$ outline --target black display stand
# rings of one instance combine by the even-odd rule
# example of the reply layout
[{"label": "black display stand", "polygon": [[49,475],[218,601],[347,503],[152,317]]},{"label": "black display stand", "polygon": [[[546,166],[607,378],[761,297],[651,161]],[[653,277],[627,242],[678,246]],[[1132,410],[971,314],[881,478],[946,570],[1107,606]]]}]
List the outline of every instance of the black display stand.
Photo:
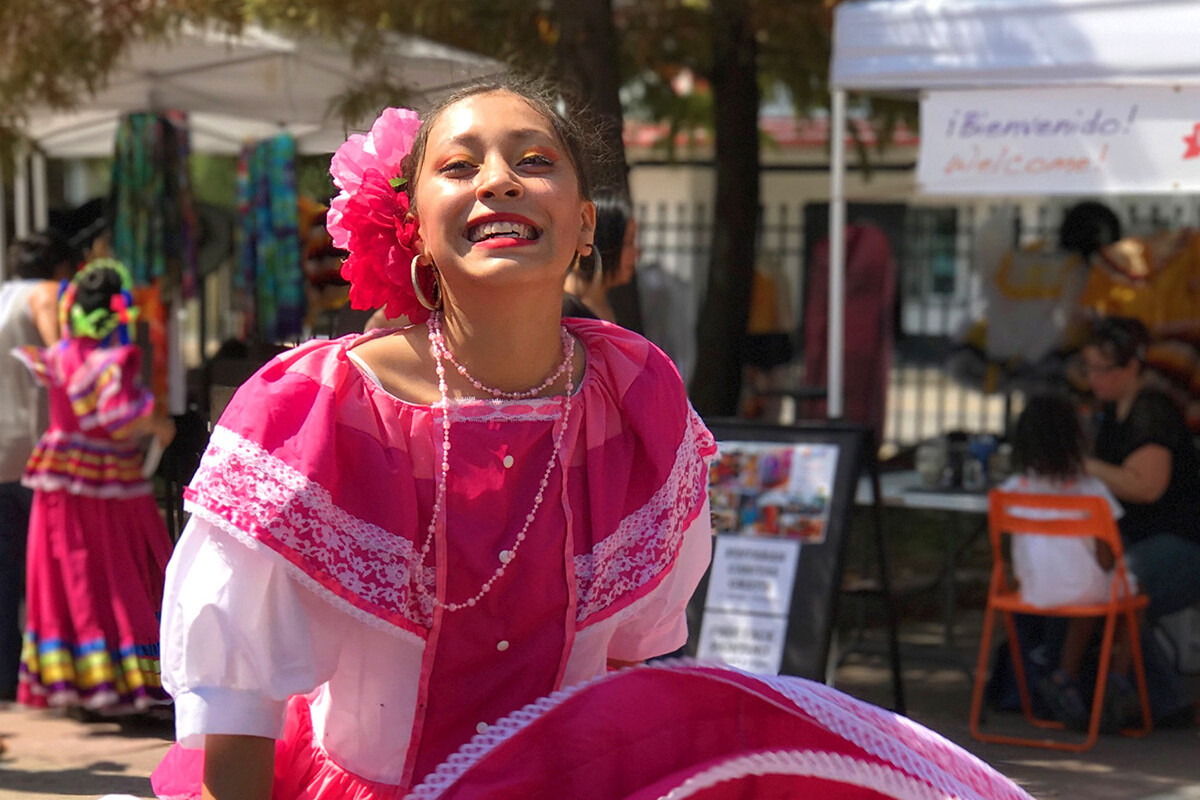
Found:
[{"label": "black display stand", "polygon": [[[781,542],[794,541],[798,546],[790,602],[786,610],[786,629],[779,672],[823,682],[828,678],[832,635],[837,616],[839,596],[843,593],[843,570],[852,510],[860,477],[866,474],[873,489],[871,521],[879,571],[878,583],[849,589],[854,594],[878,593],[884,600],[893,683],[894,711],[905,713],[895,610],[886,599],[891,596],[889,572],[884,544],[882,506],[873,430],[863,426],[839,422],[823,422],[784,426],[765,424],[745,420],[713,418],[705,421],[725,451],[767,445],[787,447],[810,445],[834,446],[838,453],[828,498],[822,498],[822,520],[819,536],[803,541],[804,530],[783,531],[771,538],[730,532],[719,536],[747,542],[769,538]],[[685,651],[694,657],[699,651],[713,567],[709,569],[688,606],[690,637]],[[715,514],[723,513],[714,493]],[[713,483],[722,480],[720,474],[714,474]],[[709,608],[716,620],[718,611]]]}]

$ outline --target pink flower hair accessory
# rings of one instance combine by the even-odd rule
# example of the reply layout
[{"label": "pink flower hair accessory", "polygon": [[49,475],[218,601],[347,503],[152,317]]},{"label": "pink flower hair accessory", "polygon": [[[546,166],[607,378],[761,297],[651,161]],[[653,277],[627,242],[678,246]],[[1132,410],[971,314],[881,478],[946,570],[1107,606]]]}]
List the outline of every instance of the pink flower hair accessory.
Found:
[{"label": "pink flower hair accessory", "polygon": [[417,300],[413,290],[410,267],[417,250],[414,246],[417,225],[409,216],[409,201],[401,168],[403,159],[411,151],[420,120],[415,111],[401,108],[386,108],[372,126],[369,133],[352,135],[333,155],[329,172],[340,192],[331,202],[327,218],[327,228],[334,246],[349,251],[340,272],[350,283],[350,304],[357,309],[383,308],[389,317],[405,316],[413,323],[423,322],[430,314]]}]

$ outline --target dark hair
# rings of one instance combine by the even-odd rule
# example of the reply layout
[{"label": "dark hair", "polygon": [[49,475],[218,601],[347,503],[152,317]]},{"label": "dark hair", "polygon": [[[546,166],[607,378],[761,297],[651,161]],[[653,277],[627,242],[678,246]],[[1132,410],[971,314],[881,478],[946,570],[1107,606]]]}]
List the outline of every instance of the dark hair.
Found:
[{"label": "dark hair", "polygon": [[121,293],[123,287],[122,276],[113,268],[102,266],[95,266],[86,270],[76,278],[77,291],[75,296],[74,305],[87,313],[100,309],[109,309],[114,296]]},{"label": "dark hair", "polygon": [[1150,342],[1150,336],[1145,324],[1136,318],[1115,316],[1101,319],[1094,326],[1088,339],[1086,345],[1096,347],[1118,367],[1123,367],[1136,359],[1140,364],[1145,362],[1147,349]]},{"label": "dark hair", "polygon": [[1055,394],[1044,394],[1030,398],[1016,423],[1012,441],[1014,458],[1018,467],[1049,478],[1069,479],[1082,473],[1084,453],[1084,435],[1076,409],[1067,397]]},{"label": "dark hair", "polygon": [[444,98],[430,109],[421,114],[422,122],[415,136],[412,149],[402,162],[402,173],[406,180],[405,188],[411,202],[414,196],[417,175],[425,156],[429,131],[446,109],[468,98],[494,93],[509,93],[522,99],[549,123],[555,135],[563,144],[576,175],[582,196],[591,200],[592,173],[603,149],[596,134],[597,126],[586,127],[575,120],[564,117],[556,108],[556,95],[548,83],[530,78],[510,77],[502,79],[477,82],[464,87]]},{"label": "dark hair", "polygon": [[18,240],[13,244],[10,255],[16,277],[25,279],[52,280],[65,277],[62,273],[64,266],[69,270],[73,270],[83,258],[81,252],[71,244],[66,236],[54,229],[47,229]]},{"label": "dark hair", "polygon": [[1070,208],[1065,214],[1059,229],[1059,244],[1061,249],[1079,253],[1085,257],[1098,250],[1121,239],[1121,225],[1118,217],[1107,205],[1094,201],[1083,201]]},{"label": "dark hair", "polygon": [[[627,197],[614,189],[605,188],[597,191],[593,201],[596,207],[596,226],[593,243],[601,258],[602,273],[606,278],[615,275],[619,269],[628,224],[632,216],[632,207]],[[580,257],[578,269],[582,277],[589,281],[595,278],[595,259],[592,253]]]}]

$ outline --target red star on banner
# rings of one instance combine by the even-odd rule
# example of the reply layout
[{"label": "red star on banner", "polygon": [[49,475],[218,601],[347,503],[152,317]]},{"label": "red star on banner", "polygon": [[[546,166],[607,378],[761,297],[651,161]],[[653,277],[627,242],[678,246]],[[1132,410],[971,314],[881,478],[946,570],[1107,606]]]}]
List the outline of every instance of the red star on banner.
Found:
[{"label": "red star on banner", "polygon": [[1200,157],[1200,123],[1195,123],[1191,136],[1186,136],[1182,138],[1183,142],[1187,145],[1187,149],[1182,158],[1183,160]]}]

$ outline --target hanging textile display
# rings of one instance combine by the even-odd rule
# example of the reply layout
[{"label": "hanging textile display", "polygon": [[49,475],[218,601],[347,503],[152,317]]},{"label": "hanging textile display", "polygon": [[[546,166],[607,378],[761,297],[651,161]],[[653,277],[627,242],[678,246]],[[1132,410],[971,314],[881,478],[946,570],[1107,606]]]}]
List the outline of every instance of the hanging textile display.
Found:
[{"label": "hanging textile display", "polygon": [[[196,220],[191,189],[187,116],[180,112],[151,113],[145,112],[126,114],[118,125],[112,168],[112,255],[127,265],[135,286],[134,293],[143,310],[142,319],[148,326],[152,373],[148,382],[160,404],[178,411],[180,388],[177,384],[168,404],[168,387],[171,365],[167,310],[171,303],[192,297],[197,286],[196,247]],[[176,363],[174,372],[175,384],[179,383],[181,364]]]},{"label": "hanging textile display", "polygon": [[181,112],[133,113],[123,117],[117,131],[112,177],[113,215],[112,247],[115,257],[127,265],[135,284],[143,285],[158,281],[163,293],[169,296],[176,287],[182,287],[184,298],[192,296],[196,285],[195,233],[196,223],[191,189],[187,119]]},{"label": "hanging textile display", "polygon": [[300,252],[298,200],[295,183],[295,141],[290,135],[281,135],[248,145],[242,149],[238,164],[238,246],[241,268],[237,274],[238,286],[245,299],[247,335],[270,343],[296,337],[301,331],[305,315],[304,276]]}]

